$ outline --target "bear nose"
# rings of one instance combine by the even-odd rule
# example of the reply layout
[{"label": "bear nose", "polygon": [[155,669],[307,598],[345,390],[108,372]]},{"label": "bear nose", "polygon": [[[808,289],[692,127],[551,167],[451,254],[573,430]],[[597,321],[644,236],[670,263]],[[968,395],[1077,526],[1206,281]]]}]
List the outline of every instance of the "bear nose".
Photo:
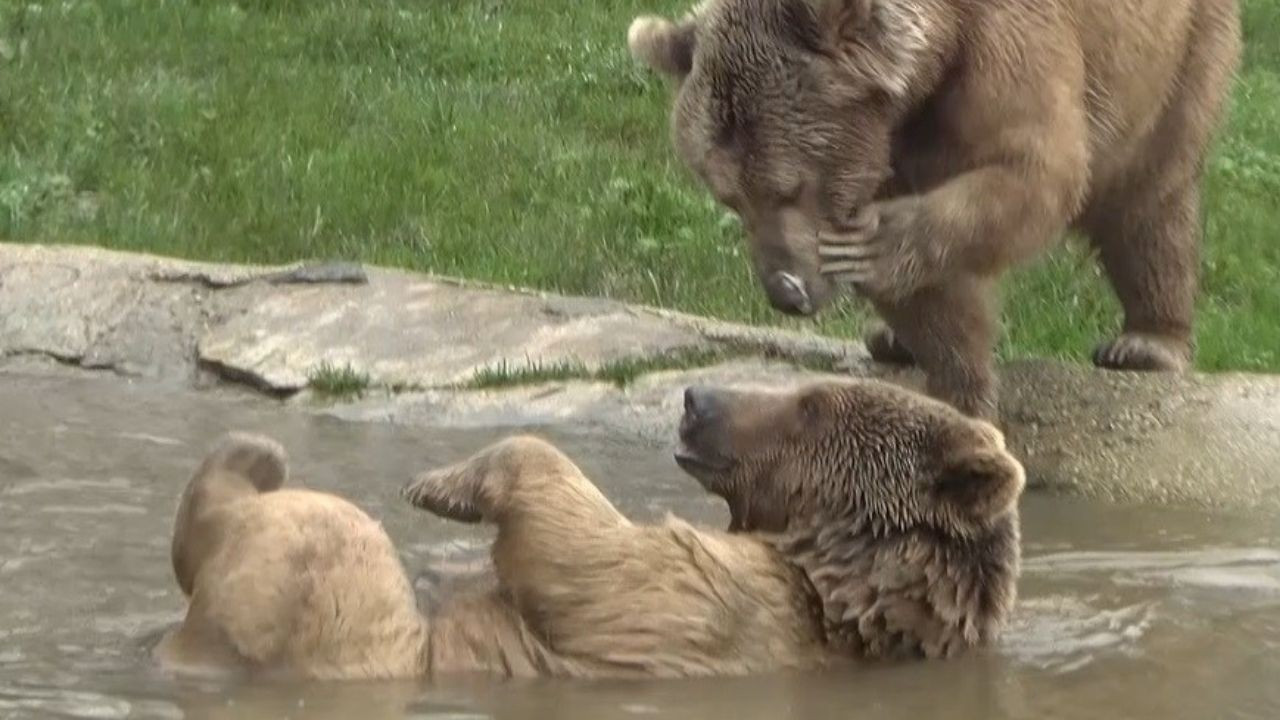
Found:
[{"label": "bear nose", "polygon": [[720,404],[714,389],[706,386],[691,386],[685,389],[684,398],[684,407],[686,419],[692,423],[706,420],[715,417],[719,412]]},{"label": "bear nose", "polygon": [[784,271],[779,271],[772,274],[766,284],[766,293],[772,305],[779,311],[793,315],[810,315],[813,311],[812,303],[804,282],[797,276],[792,273]]}]

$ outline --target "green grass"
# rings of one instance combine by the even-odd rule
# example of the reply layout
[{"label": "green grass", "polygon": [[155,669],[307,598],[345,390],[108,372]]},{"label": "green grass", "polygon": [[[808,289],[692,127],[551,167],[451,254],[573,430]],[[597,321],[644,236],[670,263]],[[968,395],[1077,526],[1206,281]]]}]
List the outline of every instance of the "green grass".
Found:
[{"label": "green grass", "polygon": [[348,365],[339,366],[325,363],[315,368],[309,373],[308,382],[308,387],[318,395],[335,398],[348,398],[357,397],[364,393],[371,385],[371,379],[367,374],[357,371]]},{"label": "green grass", "polygon": [[[744,258],[739,228],[677,164],[667,134],[668,91],[663,81],[634,66],[623,45],[627,22],[640,11],[681,12],[692,0],[274,0],[116,0],[112,2],[0,0],[0,237],[21,242],[75,242],[221,261],[357,260],[580,294],[608,296],[747,322],[803,326],[769,311]],[[1280,369],[1280,1],[1245,0],[1248,55],[1226,133],[1208,173],[1203,292],[1198,321],[1199,363],[1204,369]],[[1066,247],[1005,283],[1006,336],[1000,352],[1080,358],[1118,323],[1117,306],[1091,259],[1077,248]],[[827,334],[854,335],[862,320],[860,307],[850,302],[812,324]]]},{"label": "green grass", "polygon": [[532,361],[517,363],[503,361],[495,365],[480,368],[469,381],[461,385],[468,389],[495,389],[526,385],[591,378],[592,372],[586,365],[575,361],[563,361],[551,363]]},{"label": "green grass", "polygon": [[589,368],[586,364],[575,361],[548,363],[529,361],[522,363],[502,362],[479,370],[462,386],[469,389],[491,389],[569,380],[588,380],[610,383],[619,388],[626,388],[642,376],[658,372],[705,367],[737,358],[764,356],[799,367],[822,372],[834,372],[838,359],[814,353],[807,355],[784,355],[766,348],[745,344],[727,343],[713,348],[691,348],[648,356],[623,358],[605,363],[596,368]]},{"label": "green grass", "polygon": [[593,374],[594,379],[610,382],[619,388],[628,386],[641,376],[655,372],[704,367],[745,354],[727,349],[690,349],[656,356],[625,358],[604,365]]},{"label": "green grass", "polygon": [[586,364],[576,361],[564,361],[553,363],[529,361],[522,364],[503,361],[493,366],[481,368],[463,387],[473,389],[491,389],[569,380],[589,380],[609,383],[624,389],[641,376],[653,372],[704,367],[740,354],[726,350],[708,349],[692,349],[642,357],[628,358],[607,362],[596,368],[589,368]]}]

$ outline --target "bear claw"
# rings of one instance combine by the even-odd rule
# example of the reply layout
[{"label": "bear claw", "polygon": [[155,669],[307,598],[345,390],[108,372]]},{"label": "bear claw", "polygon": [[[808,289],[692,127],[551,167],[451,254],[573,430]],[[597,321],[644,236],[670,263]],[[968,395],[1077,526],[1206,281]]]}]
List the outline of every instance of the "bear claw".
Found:
[{"label": "bear claw", "polygon": [[1125,333],[1110,342],[1100,345],[1093,354],[1093,362],[1097,366],[1105,369],[1156,372],[1178,372],[1186,369],[1189,364],[1189,351],[1178,349],[1184,343],[1147,334],[1133,333]]},{"label": "bear claw", "polygon": [[864,341],[868,351],[874,361],[881,363],[899,365],[915,365],[915,360],[913,354],[897,338],[894,332],[888,326],[880,325],[870,330],[865,336]]}]

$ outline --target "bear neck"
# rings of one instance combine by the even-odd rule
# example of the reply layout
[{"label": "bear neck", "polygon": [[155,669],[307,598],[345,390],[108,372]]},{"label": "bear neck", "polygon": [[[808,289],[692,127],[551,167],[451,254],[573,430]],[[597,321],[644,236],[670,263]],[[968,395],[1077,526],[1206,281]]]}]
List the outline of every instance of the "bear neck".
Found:
[{"label": "bear neck", "polygon": [[842,655],[866,659],[910,657],[952,657],[970,647],[986,644],[994,640],[1013,606],[1020,559],[1017,515],[1015,510],[998,519],[981,532],[961,536],[926,527],[889,529],[853,519],[829,520],[790,530],[766,540],[807,575],[821,601],[823,623],[830,649]]}]

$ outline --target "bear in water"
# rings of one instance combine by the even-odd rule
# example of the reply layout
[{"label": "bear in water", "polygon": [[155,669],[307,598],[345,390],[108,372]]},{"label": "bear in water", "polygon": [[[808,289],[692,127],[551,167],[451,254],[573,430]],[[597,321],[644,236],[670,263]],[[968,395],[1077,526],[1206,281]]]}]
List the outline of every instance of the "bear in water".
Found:
[{"label": "bear in water", "polygon": [[994,639],[1012,607],[1019,564],[1018,500],[1024,484],[1023,470],[993,426],[924,396],[877,381],[818,383],[783,392],[689,387],[675,461],[711,492],[726,498],[732,518],[728,531],[698,528],[671,516],[656,525],[637,525],[619,513],[568,457],[542,439],[520,435],[492,444],[462,462],[424,473],[402,489],[408,501],[443,518],[496,525],[491,571],[422,612],[394,547],[381,525],[347,501],[330,494],[284,486],[288,471],[284,449],[266,437],[233,433],[222,440],[197,469],[179,503],[172,548],[174,572],[189,603],[186,617],[155,649],[161,664],[178,671],[270,671],[321,679],[440,677],[459,672],[587,678],[724,676],[820,667],[847,659],[950,656]]}]

